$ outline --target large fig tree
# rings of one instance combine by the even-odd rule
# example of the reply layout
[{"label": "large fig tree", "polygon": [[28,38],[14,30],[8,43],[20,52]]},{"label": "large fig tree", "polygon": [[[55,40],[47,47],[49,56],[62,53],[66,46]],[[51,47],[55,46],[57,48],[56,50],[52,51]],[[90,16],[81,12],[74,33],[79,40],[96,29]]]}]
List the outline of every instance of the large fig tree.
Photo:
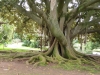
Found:
[{"label": "large fig tree", "polygon": [[[80,60],[84,62],[87,60],[91,60],[93,59],[89,56],[78,52],[73,48],[72,42],[75,37],[77,37],[77,35],[88,33],[98,32],[100,30],[98,27],[100,24],[100,5],[99,7],[100,0],[6,0],[2,0],[0,1],[2,9],[4,8],[5,8],[10,11],[9,12],[9,13],[14,12],[12,11],[16,10],[16,12],[25,16],[29,19],[33,20],[34,21],[41,27],[48,37],[48,41],[50,45],[50,46],[47,51],[43,52],[40,52],[40,53],[33,56],[28,62],[29,63],[33,63],[37,62],[36,65],[39,64],[45,64],[49,61],[50,62],[63,63],[70,60]],[[96,30],[94,26],[98,26],[96,28]],[[4,10],[0,10],[2,11]],[[17,13],[16,15],[18,15]]]}]

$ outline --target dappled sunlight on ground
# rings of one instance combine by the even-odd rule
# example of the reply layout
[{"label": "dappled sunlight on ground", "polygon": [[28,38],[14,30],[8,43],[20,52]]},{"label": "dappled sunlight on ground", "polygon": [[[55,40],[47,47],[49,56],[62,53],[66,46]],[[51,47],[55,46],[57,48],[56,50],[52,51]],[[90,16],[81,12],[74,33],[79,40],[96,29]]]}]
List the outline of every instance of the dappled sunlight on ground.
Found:
[{"label": "dappled sunlight on ground", "polygon": [[21,41],[20,43],[16,43],[10,44],[7,45],[8,48],[18,48],[22,47],[22,43],[23,44]]},{"label": "dappled sunlight on ground", "polygon": [[40,49],[38,48],[33,48],[22,46],[23,43],[21,42],[19,43],[8,44],[6,47],[14,49],[18,49],[31,50],[36,50],[40,51]]}]

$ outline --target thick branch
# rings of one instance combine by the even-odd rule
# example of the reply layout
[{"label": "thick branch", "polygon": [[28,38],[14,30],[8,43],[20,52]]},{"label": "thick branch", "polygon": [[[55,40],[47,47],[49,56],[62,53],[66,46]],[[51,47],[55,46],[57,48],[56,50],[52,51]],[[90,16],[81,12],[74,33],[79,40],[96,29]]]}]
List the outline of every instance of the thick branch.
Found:
[{"label": "thick branch", "polygon": [[89,22],[83,22],[76,26],[73,31],[72,37],[74,37],[79,33],[80,33],[87,27],[93,26],[97,24],[95,23],[98,23],[100,20],[100,18],[96,19],[95,19]]},{"label": "thick branch", "polygon": [[[55,6],[54,0],[52,0],[54,4],[54,6],[51,5],[51,7],[50,11],[51,9],[49,19],[48,17],[43,11],[38,8],[33,4],[32,5],[32,12],[36,12],[37,14],[41,16],[46,23],[46,24],[50,31],[53,36],[58,40],[60,41],[58,42],[60,42],[64,45],[65,45],[67,40],[66,39],[62,31],[60,30],[58,22],[57,14],[54,14],[54,12],[57,13],[57,5]],[[30,4],[32,3],[30,2],[29,2]],[[56,11],[55,9],[56,7]],[[52,15],[51,13],[52,11]],[[59,31],[59,35],[58,33]],[[57,0],[55,0],[55,1],[56,1]]]},{"label": "thick branch", "polygon": [[[68,44],[67,43],[66,37],[64,35],[59,26],[58,21],[57,8],[57,0],[51,0],[50,9],[50,15],[48,23],[49,27],[50,30],[53,36],[60,42],[64,45]],[[59,32],[59,33],[58,34],[58,32]]]},{"label": "thick branch", "polygon": [[31,11],[27,11],[22,7],[18,5],[14,6],[22,13],[27,16],[34,20],[35,21],[40,25],[42,24],[42,20],[37,16],[32,13]]},{"label": "thick branch", "polygon": [[87,7],[86,10],[100,10],[100,7],[96,7],[90,6],[91,7]]},{"label": "thick branch", "polygon": [[93,1],[88,1],[79,6],[79,11],[80,11],[87,8],[87,7],[92,5],[98,2],[100,2],[100,0],[91,0]]},{"label": "thick branch", "polygon": [[79,33],[82,34],[89,33],[87,34],[91,33],[100,32],[100,29],[87,29],[87,33],[85,30]]},{"label": "thick branch", "polygon": [[36,13],[40,16],[44,15],[43,14],[43,11],[34,4],[33,4],[31,0],[28,0],[28,5],[30,6],[31,10],[31,11]]},{"label": "thick branch", "polygon": [[7,23],[1,22],[0,21],[0,26],[1,24],[5,24]]},{"label": "thick branch", "polygon": [[68,15],[70,14],[71,16],[67,22],[69,22],[72,18],[76,18],[79,13],[80,12],[84,10],[91,5],[96,4],[94,3],[100,2],[100,0],[94,0],[90,1],[87,1],[82,4],[77,8],[73,10],[69,13],[65,14]]},{"label": "thick branch", "polygon": [[58,9],[58,18],[63,12],[62,11],[63,7],[65,4],[64,5],[64,0],[59,0],[58,7],[57,11]]}]

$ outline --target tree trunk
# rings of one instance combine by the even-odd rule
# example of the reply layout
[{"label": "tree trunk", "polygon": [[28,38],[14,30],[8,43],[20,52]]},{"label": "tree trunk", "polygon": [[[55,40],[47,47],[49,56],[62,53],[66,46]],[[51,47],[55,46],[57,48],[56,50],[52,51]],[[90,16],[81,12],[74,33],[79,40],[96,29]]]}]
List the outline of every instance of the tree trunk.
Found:
[{"label": "tree trunk", "polygon": [[[35,65],[42,64],[47,64],[47,62],[53,62],[60,63],[70,60],[68,59],[74,60],[78,60],[80,57],[80,60],[84,61],[83,57],[84,58],[86,59],[90,59],[89,57],[85,55],[74,50],[72,43],[72,41],[77,34],[78,34],[80,30],[84,28],[85,27],[81,28],[83,26],[78,26],[74,27],[74,25],[77,19],[78,13],[80,13],[87,5],[91,5],[91,3],[87,3],[81,8],[82,7],[77,8],[74,10],[70,12],[68,10],[68,5],[70,1],[71,0],[66,1],[51,0],[45,0],[45,1],[44,5],[46,3],[50,3],[50,8],[48,8],[49,10],[49,12],[44,11],[40,9],[33,3],[29,0],[30,1],[27,1],[30,6],[30,7],[32,11],[33,12],[29,11],[26,14],[24,11],[26,10],[23,10],[24,13],[25,14],[29,17],[35,21],[40,25],[42,26],[42,20],[44,24],[45,24],[48,31],[51,37],[49,37],[50,47],[47,51],[43,53],[43,52],[40,53],[32,57],[31,58],[28,62],[29,63],[33,63],[31,64],[35,63],[35,64]],[[18,5],[15,6],[22,12],[21,10],[22,8]],[[62,3],[60,5],[59,1]],[[35,14],[31,14],[34,12]],[[36,13],[38,15],[35,15]],[[72,32],[70,31],[73,30]],[[71,37],[72,35],[72,39]],[[38,62],[36,63],[34,62]],[[63,9],[60,9],[61,8]],[[59,11],[60,10],[62,11]]]}]

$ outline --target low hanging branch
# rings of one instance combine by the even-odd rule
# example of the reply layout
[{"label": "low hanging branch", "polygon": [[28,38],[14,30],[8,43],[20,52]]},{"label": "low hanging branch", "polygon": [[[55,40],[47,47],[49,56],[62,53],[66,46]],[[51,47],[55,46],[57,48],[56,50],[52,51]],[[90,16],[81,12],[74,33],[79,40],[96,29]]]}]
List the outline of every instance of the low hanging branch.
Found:
[{"label": "low hanging branch", "polygon": [[[89,34],[90,33],[100,32],[100,29],[87,29],[87,33]],[[83,31],[79,34],[85,34],[85,31]]]},{"label": "low hanging branch", "polygon": [[5,24],[7,23],[1,22],[0,21],[0,26],[1,24]]}]

